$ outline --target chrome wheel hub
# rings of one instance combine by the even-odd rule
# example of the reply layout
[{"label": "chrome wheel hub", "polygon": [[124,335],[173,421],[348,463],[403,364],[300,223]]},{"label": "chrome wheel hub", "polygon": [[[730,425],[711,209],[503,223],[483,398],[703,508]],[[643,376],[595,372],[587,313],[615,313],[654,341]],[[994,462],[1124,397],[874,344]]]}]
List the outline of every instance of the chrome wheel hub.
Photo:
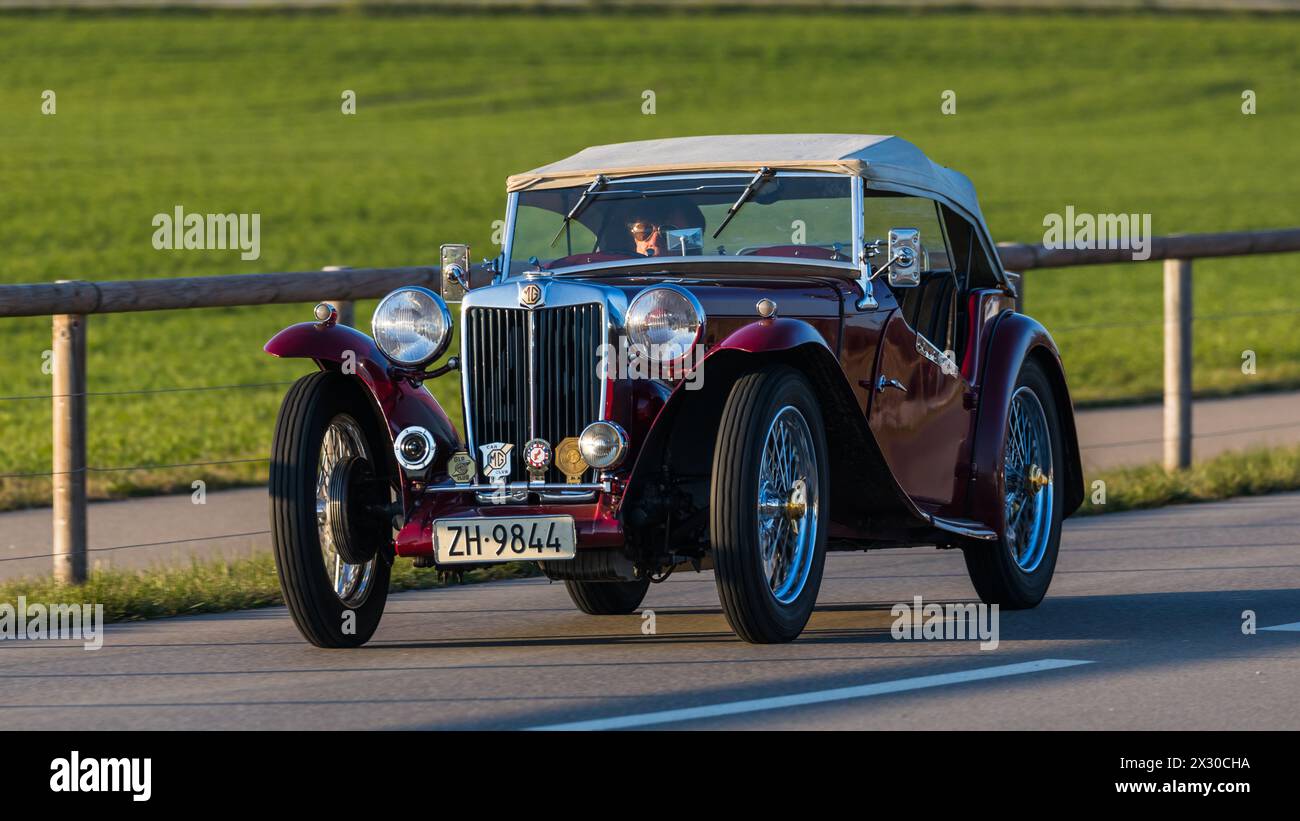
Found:
[{"label": "chrome wheel hub", "polygon": [[318,463],[316,490],[316,505],[319,542],[327,576],[336,595],[347,606],[356,607],[364,602],[370,591],[374,574],[376,557],[363,564],[349,564],[344,562],[334,544],[333,528],[329,516],[329,483],[335,467],[346,458],[353,456],[371,459],[364,435],[358,423],[345,413],[332,419],[323,437]]},{"label": "chrome wheel hub", "polygon": [[757,510],[758,541],[768,588],[778,603],[789,604],[796,600],[805,587],[809,575],[816,546],[818,518],[818,470],[812,436],[802,413],[794,406],[784,406],[776,415],[768,429],[759,470]]},{"label": "chrome wheel hub", "polygon": [[1006,544],[1016,565],[1025,572],[1033,572],[1042,561],[1051,535],[1054,500],[1053,456],[1045,412],[1036,394],[1029,387],[1020,387],[1013,396],[1010,411],[1004,465]]}]

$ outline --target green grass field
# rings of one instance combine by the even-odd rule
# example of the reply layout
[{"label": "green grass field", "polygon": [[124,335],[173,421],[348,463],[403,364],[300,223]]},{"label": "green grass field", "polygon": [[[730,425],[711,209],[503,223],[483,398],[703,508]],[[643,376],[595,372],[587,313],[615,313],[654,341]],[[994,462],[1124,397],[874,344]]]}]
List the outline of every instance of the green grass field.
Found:
[{"label": "green grass field", "polygon": [[[1065,210],[1151,213],[1156,234],[1300,225],[1295,169],[1300,163],[1300,21],[1295,18],[941,14],[893,14],[383,15],[344,11],[306,14],[0,14],[0,283],[129,278],[431,263],[440,242],[467,241],[484,257],[503,209],[504,177],[599,142],[702,133],[828,131],[901,134],[973,178],[997,241],[1040,241],[1044,214]],[[309,305],[91,317],[89,389],[100,392],[289,381],[309,367],[262,355],[261,343],[283,325],[310,317]],[[1029,310],[1057,330],[1077,401],[1149,396],[1160,389],[1159,264],[1031,273]],[[90,464],[99,468],[265,457],[282,386],[245,390],[93,397],[90,406]],[[1297,315],[1269,314],[1200,322],[1196,334],[1196,386],[1224,393],[1300,382],[1300,336],[1292,332]],[[1299,257],[1198,262],[1196,311],[1207,315],[1300,309]],[[192,212],[259,212],[262,258],[241,262],[237,252],[159,251],[152,248],[152,216],[180,205]],[[0,397],[49,394],[41,353],[50,346],[49,319],[0,320]],[[0,401],[0,474],[49,471],[49,400]],[[257,480],[264,463],[92,473],[97,495]],[[0,505],[48,501],[47,478],[0,478]],[[454,378],[431,386],[458,415]],[[1258,94],[1258,115],[1240,113],[1242,90]],[[1241,374],[1241,352],[1257,351],[1258,374]],[[357,92],[357,115],[339,112],[344,89]],[[940,114],[941,93],[957,92],[957,114]],[[40,114],[45,89],[56,91],[57,114]],[[641,113],[644,90],[655,91],[656,114]],[[1145,321],[1141,327],[1079,327]]]}]

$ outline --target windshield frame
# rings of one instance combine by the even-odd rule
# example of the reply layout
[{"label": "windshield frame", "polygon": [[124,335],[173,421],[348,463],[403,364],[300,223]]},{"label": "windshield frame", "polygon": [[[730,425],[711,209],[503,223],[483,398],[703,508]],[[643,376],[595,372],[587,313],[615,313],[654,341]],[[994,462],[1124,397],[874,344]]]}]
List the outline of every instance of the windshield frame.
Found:
[{"label": "windshield frame", "polygon": [[[727,255],[663,256],[576,265],[543,269],[545,274],[554,274],[625,267],[663,266],[723,262],[778,264],[825,267],[841,271],[858,271],[863,249],[863,191],[861,178],[854,175],[822,171],[777,170],[776,177],[816,177],[845,179],[849,181],[851,218],[850,222],[852,249],[850,261],[836,261],[794,257]],[[610,182],[627,183],[680,180],[700,181],[725,179],[734,181],[737,192],[753,177],[752,173],[740,171],[674,172],[666,174],[647,174],[611,179]],[[520,192],[510,192],[508,196],[503,245],[499,266],[502,282],[521,279],[536,271],[522,271],[512,276],[510,269]]]}]

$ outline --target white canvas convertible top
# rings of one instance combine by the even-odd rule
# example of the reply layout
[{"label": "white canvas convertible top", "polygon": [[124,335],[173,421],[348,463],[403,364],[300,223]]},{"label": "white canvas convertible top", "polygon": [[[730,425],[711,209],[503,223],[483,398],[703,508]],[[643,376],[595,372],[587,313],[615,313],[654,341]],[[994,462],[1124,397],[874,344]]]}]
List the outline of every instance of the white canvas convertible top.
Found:
[{"label": "white canvas convertible top", "polygon": [[508,178],[507,191],[587,185],[598,174],[614,178],[651,174],[698,171],[755,171],[764,166],[776,169],[818,170],[860,176],[874,187],[890,190],[921,190],[949,202],[984,224],[973,186],[965,175],[932,162],[919,148],[898,136],[831,134],[753,134],[668,138],[589,147],[565,159]]}]

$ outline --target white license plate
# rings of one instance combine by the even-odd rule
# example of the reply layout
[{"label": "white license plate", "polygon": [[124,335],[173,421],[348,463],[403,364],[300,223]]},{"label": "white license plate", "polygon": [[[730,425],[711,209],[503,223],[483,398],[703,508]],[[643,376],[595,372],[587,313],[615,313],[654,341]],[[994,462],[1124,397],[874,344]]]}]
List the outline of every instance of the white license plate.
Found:
[{"label": "white license plate", "polygon": [[435,557],[438,564],[502,562],[525,560],[572,560],[576,553],[576,533],[574,519],[569,516],[535,516],[531,517],[493,517],[442,519],[435,522]]}]

